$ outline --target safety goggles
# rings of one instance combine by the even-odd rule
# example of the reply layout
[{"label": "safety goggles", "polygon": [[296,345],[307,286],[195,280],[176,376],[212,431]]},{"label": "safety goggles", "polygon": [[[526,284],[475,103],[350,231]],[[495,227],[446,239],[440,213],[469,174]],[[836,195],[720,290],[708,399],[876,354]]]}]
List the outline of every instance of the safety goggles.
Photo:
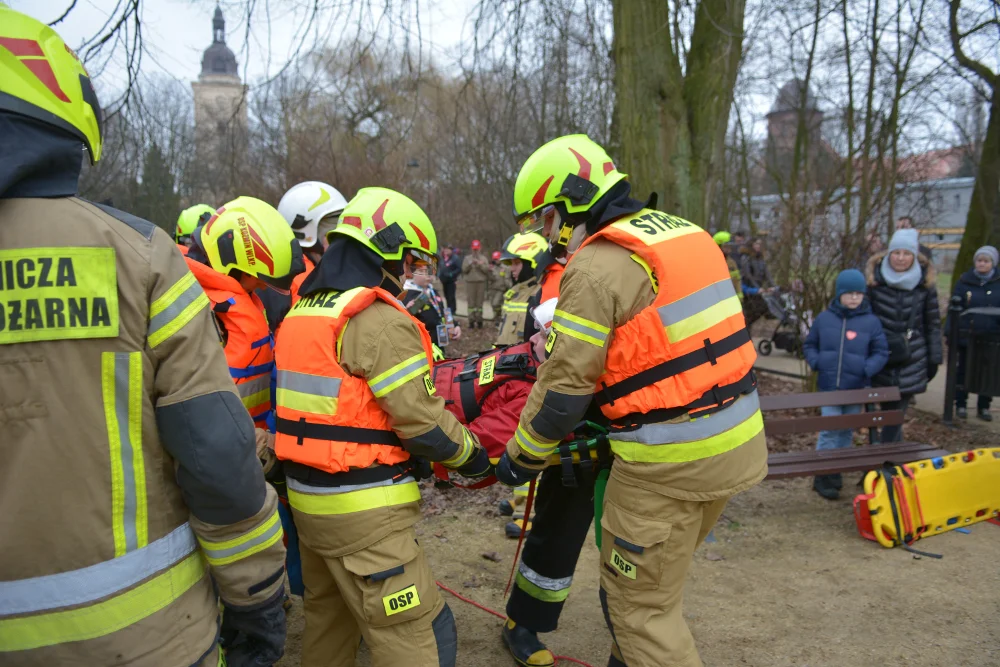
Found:
[{"label": "safety goggles", "polygon": [[436,274],[438,266],[438,260],[435,255],[411,248],[408,250],[407,263],[411,265],[411,269],[415,274],[422,269],[428,274]]},{"label": "safety goggles", "polygon": [[538,232],[545,234],[547,220],[551,224],[556,211],[554,205],[547,205],[537,210],[522,217],[518,222],[521,233],[529,233]]}]

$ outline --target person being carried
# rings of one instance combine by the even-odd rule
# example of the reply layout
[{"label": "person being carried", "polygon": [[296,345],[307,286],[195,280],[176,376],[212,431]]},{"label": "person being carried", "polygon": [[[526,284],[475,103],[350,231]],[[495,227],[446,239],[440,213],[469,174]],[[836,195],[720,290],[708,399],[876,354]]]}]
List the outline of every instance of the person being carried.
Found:
[{"label": "person being carried", "polygon": [[[889,357],[888,343],[879,318],[874,314],[866,297],[866,282],[863,274],[854,268],[840,272],[836,280],[836,296],[827,309],[817,317],[804,343],[804,351],[808,365],[818,373],[818,387],[820,391],[831,391],[857,389],[870,386],[871,380],[885,365]],[[837,449],[851,447],[853,430],[848,429],[819,432],[816,450]],[[841,474],[816,476],[813,488],[822,497],[832,500],[838,499],[842,484]],[[825,406],[820,409],[823,416],[858,414],[862,411],[862,404]]]}]

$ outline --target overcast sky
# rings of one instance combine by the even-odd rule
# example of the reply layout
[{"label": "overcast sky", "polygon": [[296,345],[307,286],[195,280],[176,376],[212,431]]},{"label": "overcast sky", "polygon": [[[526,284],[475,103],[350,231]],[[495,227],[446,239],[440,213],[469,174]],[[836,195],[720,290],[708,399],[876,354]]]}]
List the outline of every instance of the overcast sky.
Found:
[{"label": "overcast sky", "polygon": [[[304,31],[310,16],[301,6],[311,4],[295,0],[258,0],[249,39],[246,34],[246,1],[221,2],[226,21],[226,41],[237,57],[241,74],[250,83],[277,73],[302,44],[335,43],[346,28],[357,32],[357,16],[329,13],[318,18],[307,35]],[[145,49],[141,69],[143,74],[163,73],[186,83],[198,79],[203,51],[212,43],[212,19],[216,2],[212,0],[143,0],[140,6]],[[388,34],[401,44],[408,39],[414,50],[418,39],[414,17],[419,12],[420,38],[425,54],[430,54],[439,65],[448,65],[464,31],[470,31],[466,17],[475,4],[474,0],[411,0],[406,8],[406,15],[382,21],[380,34]],[[68,17],[54,27],[71,47],[77,47],[100,31],[119,0],[78,0]],[[47,23],[55,20],[72,4],[72,0],[5,0],[15,8]],[[111,54],[107,65],[99,75],[93,70],[101,91],[122,90],[126,83],[123,47]],[[402,22],[411,27],[408,36],[398,27]],[[348,5],[368,4],[343,2]],[[381,5],[381,0],[370,3]],[[91,63],[92,70],[99,66]]]}]

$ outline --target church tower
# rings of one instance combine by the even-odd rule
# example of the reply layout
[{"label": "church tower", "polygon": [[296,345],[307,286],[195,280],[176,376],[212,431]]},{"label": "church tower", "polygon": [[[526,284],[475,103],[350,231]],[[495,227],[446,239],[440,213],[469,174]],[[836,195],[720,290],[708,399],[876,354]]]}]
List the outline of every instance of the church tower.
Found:
[{"label": "church tower", "polygon": [[195,123],[196,135],[199,145],[217,141],[234,130],[245,130],[247,122],[246,88],[239,77],[236,57],[225,43],[225,22],[221,9],[216,5],[213,21],[213,43],[204,52],[201,72],[197,82],[192,82],[195,107]]}]

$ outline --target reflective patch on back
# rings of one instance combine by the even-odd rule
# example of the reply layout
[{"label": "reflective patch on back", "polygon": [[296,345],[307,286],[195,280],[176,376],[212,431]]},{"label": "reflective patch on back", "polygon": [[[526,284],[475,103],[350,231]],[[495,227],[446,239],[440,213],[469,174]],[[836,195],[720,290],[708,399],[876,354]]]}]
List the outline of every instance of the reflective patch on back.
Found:
[{"label": "reflective patch on back", "polygon": [[62,247],[0,250],[0,344],[8,344],[66,339],[111,338],[119,335],[118,298],[115,253],[113,248]]}]

